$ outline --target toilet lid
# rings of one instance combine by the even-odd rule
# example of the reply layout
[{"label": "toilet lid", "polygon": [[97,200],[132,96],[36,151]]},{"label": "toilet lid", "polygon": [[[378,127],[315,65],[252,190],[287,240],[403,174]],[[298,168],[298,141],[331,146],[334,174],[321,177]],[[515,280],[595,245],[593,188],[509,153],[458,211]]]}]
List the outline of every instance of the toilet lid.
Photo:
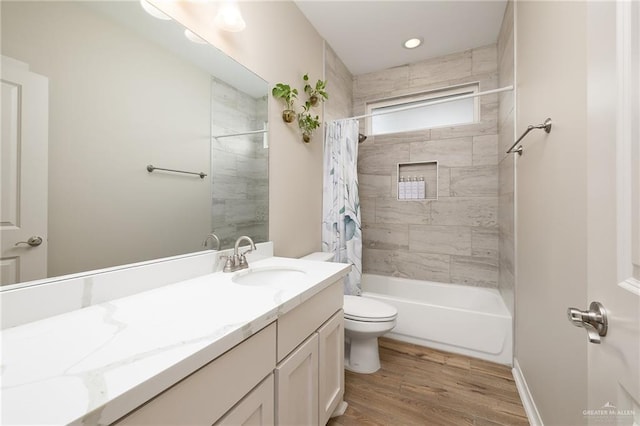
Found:
[{"label": "toilet lid", "polygon": [[397,315],[397,310],[395,307],[385,303],[364,297],[345,295],[344,298],[344,317],[347,319],[372,322],[394,320]]}]

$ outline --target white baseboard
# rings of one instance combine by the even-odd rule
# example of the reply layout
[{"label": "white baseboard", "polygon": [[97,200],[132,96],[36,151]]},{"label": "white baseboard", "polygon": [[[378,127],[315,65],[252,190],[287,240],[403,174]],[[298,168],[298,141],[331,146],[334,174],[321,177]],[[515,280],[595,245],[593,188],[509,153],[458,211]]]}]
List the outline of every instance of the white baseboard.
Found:
[{"label": "white baseboard", "polygon": [[531,426],[544,426],[541,418],[534,401],[519,365],[518,360],[514,358],[514,366],[512,370],[513,377],[526,414]]}]

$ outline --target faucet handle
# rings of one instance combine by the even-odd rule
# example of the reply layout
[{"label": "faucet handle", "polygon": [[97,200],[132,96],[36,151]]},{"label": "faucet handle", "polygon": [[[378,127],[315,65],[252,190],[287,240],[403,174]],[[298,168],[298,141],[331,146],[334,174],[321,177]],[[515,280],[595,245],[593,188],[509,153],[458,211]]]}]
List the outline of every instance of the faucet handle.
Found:
[{"label": "faucet handle", "polygon": [[245,269],[249,267],[245,254],[249,252],[250,252],[250,250],[244,253],[239,256],[239,260],[237,266],[238,269]]},{"label": "faucet handle", "polygon": [[225,260],[225,264],[223,268],[223,272],[234,272],[236,269],[235,255],[231,255],[227,256],[223,255],[219,257],[221,260]]}]

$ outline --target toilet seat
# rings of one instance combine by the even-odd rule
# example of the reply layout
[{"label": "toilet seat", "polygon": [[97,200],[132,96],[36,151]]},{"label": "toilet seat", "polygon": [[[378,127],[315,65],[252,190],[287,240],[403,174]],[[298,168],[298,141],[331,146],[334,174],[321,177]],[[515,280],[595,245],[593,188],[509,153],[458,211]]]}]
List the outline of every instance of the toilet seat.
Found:
[{"label": "toilet seat", "polygon": [[397,309],[394,307],[385,303],[363,297],[346,295],[344,297],[344,318],[355,321],[368,322],[386,322],[395,320],[397,316]]}]

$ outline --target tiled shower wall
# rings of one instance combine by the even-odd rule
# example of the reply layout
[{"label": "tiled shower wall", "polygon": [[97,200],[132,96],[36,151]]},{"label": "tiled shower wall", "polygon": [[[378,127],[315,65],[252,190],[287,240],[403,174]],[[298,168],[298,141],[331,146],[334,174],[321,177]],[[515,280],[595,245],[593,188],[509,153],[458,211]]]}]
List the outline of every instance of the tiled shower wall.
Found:
[{"label": "tiled shower wall", "polygon": [[[502,92],[499,97],[499,115],[498,119],[499,139],[499,208],[498,212],[499,234],[499,290],[508,308],[513,316],[515,277],[514,204],[515,162],[516,154],[506,154],[506,150],[510,147],[515,139],[514,124],[514,92]],[[506,8],[498,40],[498,79],[501,87],[514,85],[514,23],[513,2],[509,1]]]},{"label": "tiled shower wall", "polygon": [[[370,137],[359,146],[358,170],[363,230],[363,272],[441,282],[490,287],[498,287],[498,125],[498,95],[480,97],[480,122],[472,124]],[[496,44],[424,61],[354,77],[354,115],[364,114],[366,102],[427,91],[465,83],[478,82],[480,92],[497,88],[497,51]],[[439,161],[439,199],[430,201],[397,201],[396,166],[400,162],[428,161]],[[361,132],[365,122],[361,119]]]},{"label": "tiled shower wall", "polygon": [[352,115],[353,106],[352,102],[353,90],[353,76],[344,64],[329,45],[325,41],[325,75],[324,79],[327,81],[327,91],[329,95],[328,99],[324,104],[324,119],[327,123],[331,120],[341,119],[349,117]]},{"label": "tiled shower wall", "polygon": [[[233,247],[236,238],[242,235],[250,236],[256,243],[268,241],[268,149],[263,146],[263,134],[212,139],[212,173],[213,177],[212,194],[212,229],[221,240],[223,248]],[[266,97],[254,98],[219,80],[214,78],[212,82],[212,135],[221,135],[261,129],[267,118]]]}]

